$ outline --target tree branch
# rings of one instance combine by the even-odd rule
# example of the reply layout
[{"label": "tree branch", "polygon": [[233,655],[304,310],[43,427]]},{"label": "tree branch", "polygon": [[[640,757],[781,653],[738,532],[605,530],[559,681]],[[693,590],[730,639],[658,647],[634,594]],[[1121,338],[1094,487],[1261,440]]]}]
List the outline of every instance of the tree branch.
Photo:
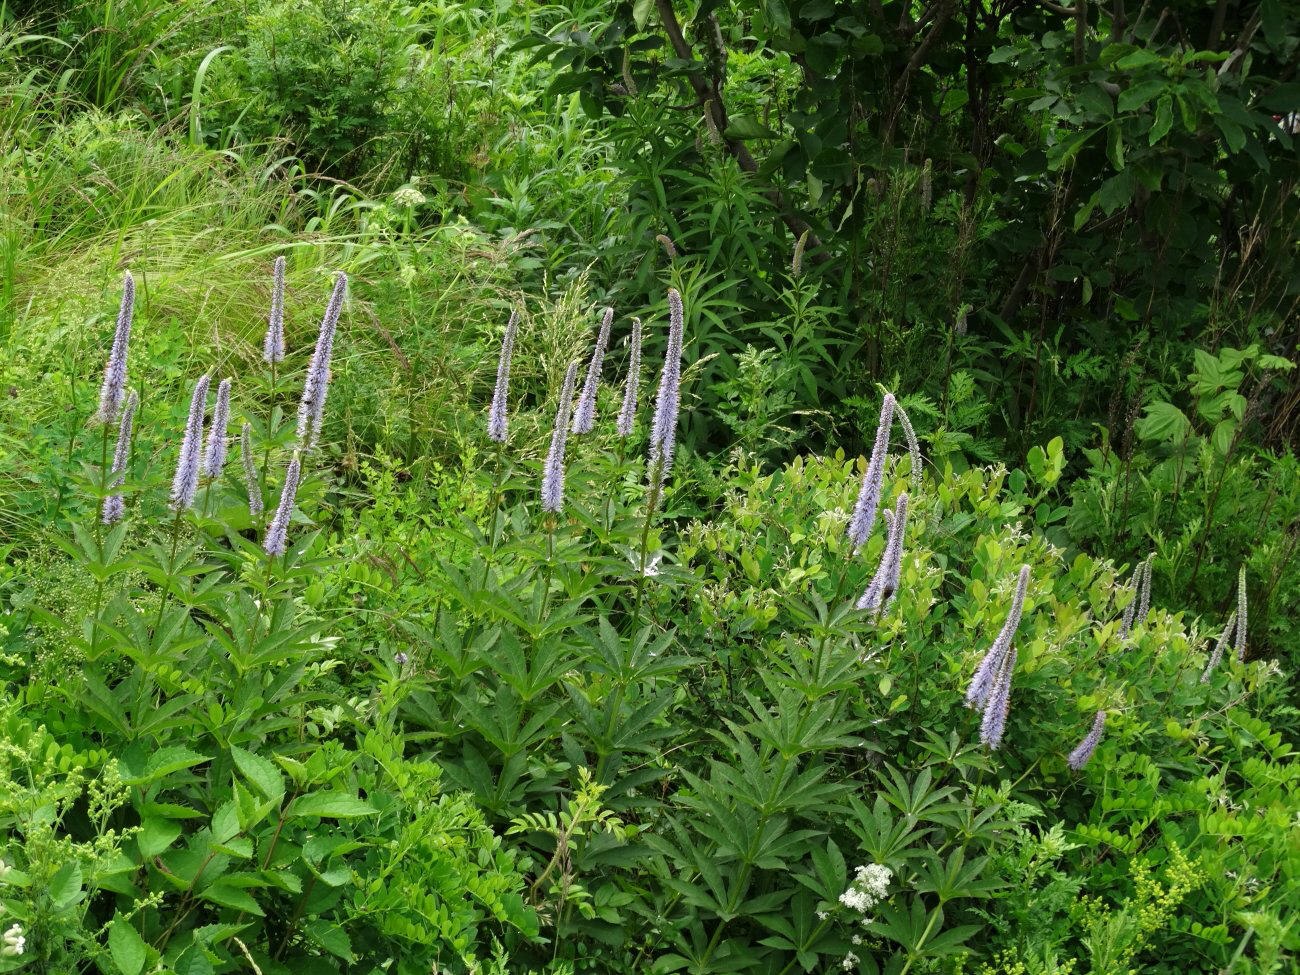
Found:
[{"label": "tree branch", "polygon": [[[671,0],[654,0],[660,21],[676,56],[692,65],[686,76],[697,97],[703,102],[711,128],[717,132],[741,169],[750,174],[756,174],[759,166],[742,140],[724,136],[729,119],[719,91],[713,91],[703,76],[703,67],[696,59],[689,43],[685,38],[676,16]],[[830,257],[819,238],[808,223],[790,208],[777,188],[770,186],[763,192],[780,214],[787,227],[796,238],[808,233],[806,244],[807,250],[818,263],[829,261]]]}]

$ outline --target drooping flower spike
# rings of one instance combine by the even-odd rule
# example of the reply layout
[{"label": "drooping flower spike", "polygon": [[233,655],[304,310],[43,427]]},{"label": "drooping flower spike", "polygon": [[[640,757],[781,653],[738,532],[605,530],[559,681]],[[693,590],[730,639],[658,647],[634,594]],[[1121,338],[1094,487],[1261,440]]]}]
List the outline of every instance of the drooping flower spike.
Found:
[{"label": "drooping flower spike", "polygon": [[263,499],[254,462],[251,435],[251,425],[246,421],[242,426],[240,439],[241,449],[241,460],[244,473],[249,505],[250,514],[255,521],[263,513]]},{"label": "drooping flower spike", "polygon": [[979,665],[968,687],[966,701],[967,707],[977,707],[985,704],[994,688],[995,681],[1004,657],[1010,649],[1021,618],[1030,575],[1029,565],[1022,565],[1010,609],[1003,627]]},{"label": "drooping flower spike", "polygon": [[562,387],[556,414],[551,443],[544,467],[541,488],[542,510],[549,513],[558,513],[563,509],[565,478],[565,454],[567,435],[570,422],[571,405],[578,364],[575,360],[568,366]]},{"label": "drooping flower spike", "polygon": [[865,545],[870,536],[877,512],[888,451],[889,438],[895,407],[895,400],[892,394],[886,393],[883,400],[872,452],[863,476],[853,512],[848,523],[847,535],[855,554]]},{"label": "drooping flower spike", "polygon": [[502,444],[506,442],[508,431],[508,391],[513,350],[518,327],[519,317],[517,310],[512,309],[501,344],[495,386],[488,418],[488,436],[490,440]]},{"label": "drooping flower spike", "polygon": [[596,397],[603,360],[608,345],[614,312],[613,308],[607,308],[604,314],[581,393],[572,419],[572,433],[577,434],[587,434],[594,428],[595,419]]},{"label": "drooping flower spike", "polygon": [[907,414],[901,405],[896,403],[895,410],[903,429],[908,448],[910,462],[909,481],[913,495],[919,495],[922,479],[922,458],[918,441],[914,430]]},{"label": "drooping flower spike", "polygon": [[135,295],[135,283],[130,271],[125,271],[123,278],[123,291],[113,340],[105,371],[96,418],[100,423],[111,423],[117,419],[127,380],[127,361]]},{"label": "drooping flower spike", "polygon": [[1228,621],[1217,642],[1205,669],[1200,679],[1200,683],[1208,683],[1212,673],[1217,667],[1222,658],[1225,649],[1237,625],[1238,619],[1237,612],[1235,609],[1230,615]]},{"label": "drooping flower spike", "polygon": [[642,325],[640,318],[634,318],[632,334],[629,343],[628,373],[626,378],[623,401],[617,422],[617,432],[622,437],[628,437],[634,429],[641,367]]},{"label": "drooping flower spike", "polygon": [[1117,633],[1117,639],[1122,642],[1128,638],[1141,597],[1141,586],[1145,568],[1145,563],[1139,563],[1134,569],[1129,585],[1125,587],[1125,591],[1131,593],[1132,597],[1123,612],[1120,627]]},{"label": "drooping flower spike", "polygon": [[331,375],[331,362],[333,342],[347,286],[347,275],[338,271],[332,293],[323,316],[316,345],[309,363],[299,408],[296,437],[299,443],[310,448],[316,444],[323,420],[324,407]]},{"label": "drooping flower spike", "polygon": [[227,434],[230,406],[231,378],[222,379],[219,386],[203,460],[202,472],[203,476],[215,479],[220,477],[224,468],[227,454]]},{"label": "drooping flower spike", "polygon": [[1156,553],[1151,553],[1141,566],[1141,575],[1138,586],[1138,597],[1137,622],[1144,624],[1149,613],[1153,564]]},{"label": "drooping flower spike", "polygon": [[680,404],[681,362],[683,347],[684,314],[680,293],[675,289],[669,289],[667,297],[670,324],[668,342],[657,395],[650,436],[650,460],[657,470],[660,480],[670,470],[674,455],[677,420]]},{"label": "drooping flower spike", "polygon": [[286,349],[283,318],[285,260],[284,256],[277,256],[273,266],[273,285],[267,331],[264,338],[263,358],[267,364],[283,362]]},{"label": "drooping flower spike", "polygon": [[295,450],[287,469],[278,506],[267,529],[263,547],[267,555],[272,557],[283,555],[287,547],[287,533],[301,474],[300,452]]},{"label": "drooping flower spike", "polygon": [[122,495],[113,490],[124,484],[125,473],[129,452],[133,419],[138,402],[138,396],[132,390],[122,411],[110,475],[109,490],[114,492],[105,497],[102,506],[102,522],[106,525],[113,525],[124,517],[125,507]]},{"label": "drooping flower spike", "polygon": [[1097,710],[1091,729],[1067,757],[1067,764],[1072,770],[1079,771],[1087,764],[1101,739],[1106,718],[1106,710]]},{"label": "drooping flower spike", "polygon": [[203,424],[211,375],[205,374],[196,382],[179,453],[171,491],[170,504],[173,511],[179,512],[192,507],[198,484],[202,449]]}]

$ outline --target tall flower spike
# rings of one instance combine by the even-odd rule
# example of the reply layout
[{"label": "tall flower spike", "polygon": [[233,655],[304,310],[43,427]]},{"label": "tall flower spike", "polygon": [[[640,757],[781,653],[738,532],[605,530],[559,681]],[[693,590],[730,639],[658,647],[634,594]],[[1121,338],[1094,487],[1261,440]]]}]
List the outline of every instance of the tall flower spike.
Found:
[{"label": "tall flower spike", "polygon": [[1017,582],[1017,587],[1004,625],[975,672],[966,695],[967,707],[983,706],[990,695],[1002,660],[1010,648],[1019,624],[1030,575],[1029,565],[1022,565]]},{"label": "tall flower spike", "polygon": [[253,454],[251,435],[251,425],[246,421],[242,426],[240,439],[242,467],[244,471],[250,514],[255,520],[263,513],[263,501]]},{"label": "tall flower spike", "polygon": [[901,562],[903,553],[908,509],[908,494],[902,493],[897,500],[894,512],[884,511],[883,515],[887,525],[887,542],[876,572],[870,584],[857,603],[857,608],[872,610],[877,617],[881,610],[891,604],[896,595],[901,574]]},{"label": "tall flower spike", "polygon": [[1009,712],[1011,685],[1018,652],[1013,646],[1006,654],[984,708],[981,724],[980,734],[981,742],[996,751],[1004,735],[1006,722]]},{"label": "tall flower spike", "polygon": [[872,452],[861,482],[859,493],[847,529],[847,534],[855,553],[863,547],[869,538],[876,517],[888,450],[889,436],[896,404],[892,394],[886,392],[882,405]]},{"label": "tall flower spike", "polygon": [[130,271],[125,271],[123,279],[123,291],[113,340],[102,386],[97,417],[98,422],[111,424],[117,417],[122,401],[127,380],[127,359],[135,296],[135,283]]},{"label": "tall flower spike", "polygon": [[300,451],[295,451],[288,466],[278,506],[267,529],[263,547],[268,556],[276,556],[283,555],[287,546],[287,533],[301,474]]},{"label": "tall flower spike", "polygon": [[178,513],[192,506],[198,483],[202,448],[203,424],[211,375],[205,374],[197,382],[194,388],[188,417],[179,453],[171,491],[170,506]]},{"label": "tall flower spike", "polygon": [[887,509],[882,512],[886,528],[886,545],[877,568],[868,586],[856,603],[856,608],[860,610],[872,610],[874,615],[878,615],[883,596],[884,584],[888,574],[888,566],[891,560],[895,541],[893,512]]},{"label": "tall flower spike", "polygon": [[607,308],[604,314],[583,386],[572,421],[572,431],[575,435],[588,433],[594,428],[595,418],[596,396],[604,356],[608,345],[614,312],[613,308]]},{"label": "tall flower spike", "polygon": [[1243,564],[1239,569],[1238,592],[1237,624],[1234,636],[1234,644],[1238,662],[1244,661],[1247,647],[1247,601],[1246,570]]},{"label": "tall flower spike", "polygon": [[519,319],[517,310],[512,309],[501,344],[495,387],[488,417],[488,438],[496,443],[505,443],[507,438],[508,424],[508,393],[511,363]]},{"label": "tall flower spike", "polygon": [[[125,471],[129,454],[133,416],[139,400],[136,393],[132,390],[122,411],[110,475],[109,489],[113,490],[121,486],[125,479]],[[114,492],[104,498],[102,509],[102,520],[105,525],[111,525],[122,519],[125,513],[124,499],[120,493]]]},{"label": "tall flower spike", "polygon": [[1124,609],[1119,630],[1116,638],[1121,642],[1127,639],[1132,626],[1140,598],[1141,584],[1144,571],[1144,563],[1139,563],[1135,568],[1129,585],[1125,587],[1125,591],[1131,593],[1132,597]]},{"label": "tall flower spike", "polygon": [[341,311],[347,284],[346,273],[338,272],[332,293],[323,316],[316,345],[308,367],[299,408],[296,437],[299,444],[304,444],[309,448],[315,445],[323,419],[324,406],[331,374],[330,363],[335,332]]},{"label": "tall flower spike", "polygon": [[1211,675],[1221,660],[1229,639],[1233,634],[1237,624],[1237,612],[1235,609],[1230,615],[1227,623],[1218,640],[1200,680],[1201,683],[1208,683]]},{"label": "tall flower spike", "polygon": [[229,418],[231,379],[226,377],[219,385],[202,466],[202,474],[213,479],[220,477],[225,465],[227,453],[227,430]]},{"label": "tall flower spike", "polygon": [[922,458],[918,441],[909,418],[902,406],[896,403],[895,411],[902,426],[908,446],[910,465],[909,480],[913,495],[919,495],[922,477]]},{"label": "tall flower spike", "polygon": [[680,295],[676,289],[669,289],[667,297],[670,323],[668,343],[657,395],[650,436],[650,462],[659,465],[659,477],[663,477],[670,469],[673,461],[677,420],[680,404],[681,363],[683,344],[684,312]]},{"label": "tall flower spike", "polygon": [[1067,763],[1072,770],[1079,771],[1087,764],[1101,739],[1106,717],[1106,710],[1097,710],[1091,729],[1067,757]]},{"label": "tall flower spike", "polygon": [[273,264],[273,285],[267,331],[264,338],[263,358],[267,364],[283,362],[286,347],[283,320],[283,310],[285,258],[278,255]]},{"label": "tall flower spike", "polygon": [[562,511],[564,500],[565,466],[565,448],[570,419],[570,410],[578,362],[571,362],[566,372],[557,409],[551,443],[545,463],[541,487],[542,507],[548,514]]},{"label": "tall flower spike", "polygon": [[620,436],[628,437],[634,429],[641,367],[642,325],[640,318],[634,318],[632,334],[629,343],[628,375],[626,379],[622,405],[617,422],[617,431]]},{"label": "tall flower spike", "polygon": [[1142,565],[1142,572],[1138,588],[1137,622],[1145,623],[1149,613],[1153,564],[1156,553],[1151,553]]}]

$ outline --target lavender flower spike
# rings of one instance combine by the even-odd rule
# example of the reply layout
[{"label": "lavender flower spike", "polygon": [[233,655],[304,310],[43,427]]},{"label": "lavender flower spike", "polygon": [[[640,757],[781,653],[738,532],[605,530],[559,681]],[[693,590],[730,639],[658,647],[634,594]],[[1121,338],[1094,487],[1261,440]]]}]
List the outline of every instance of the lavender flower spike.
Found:
[{"label": "lavender flower spike", "polygon": [[670,323],[668,343],[652,421],[650,441],[650,461],[660,465],[659,476],[665,475],[671,468],[674,453],[676,425],[680,404],[680,389],[684,315],[680,293],[675,289],[669,289],[667,297]]},{"label": "lavender flower spike", "polygon": [[642,324],[640,318],[634,318],[632,335],[629,341],[630,346],[627,375],[622,406],[617,421],[617,431],[620,436],[628,437],[634,429],[641,366]]},{"label": "lavender flower spike", "polygon": [[242,465],[244,470],[250,514],[255,520],[263,513],[263,500],[253,456],[250,424],[246,422],[242,426],[240,439]]},{"label": "lavender flower spike", "polygon": [[563,509],[565,472],[565,448],[570,419],[570,410],[578,363],[574,361],[568,367],[563,384],[557,409],[551,443],[545,463],[541,488],[542,510],[549,513],[558,513]]},{"label": "lavender flower spike", "polygon": [[[109,489],[113,490],[121,486],[125,479],[125,470],[129,453],[133,416],[139,400],[136,393],[132,391],[122,412],[110,475]],[[115,492],[104,498],[102,509],[102,520],[104,525],[112,525],[124,517],[125,507],[122,495]]]},{"label": "lavender flower spike", "polygon": [[314,446],[322,423],[324,406],[331,374],[330,367],[333,342],[347,284],[346,273],[338,272],[332,293],[323,316],[316,345],[309,364],[300,403],[296,436],[299,443],[310,447]]},{"label": "lavender flower spike", "polygon": [[981,722],[980,741],[995,751],[999,746],[1005,731],[1005,726],[1009,711],[1011,684],[1017,656],[1017,652],[1013,646],[1008,652],[1000,668],[992,690],[988,697]]},{"label": "lavender flower spike", "polygon": [[1131,629],[1140,598],[1142,580],[1144,573],[1144,563],[1139,563],[1135,569],[1130,583],[1124,590],[1132,593],[1132,598],[1125,608],[1122,617],[1120,627],[1117,634],[1117,639],[1123,641],[1127,638]]},{"label": "lavender flower spike", "polygon": [[919,494],[921,488],[922,474],[922,459],[919,444],[910,420],[902,406],[896,403],[895,410],[902,427],[908,447],[910,462],[909,478],[912,494]]},{"label": "lavender flower spike", "polygon": [[968,707],[980,706],[985,704],[994,688],[995,678],[1004,657],[1010,648],[1020,621],[1031,570],[1027,564],[1021,566],[1016,589],[1008,615],[1003,627],[979,665],[968,688],[965,701]]},{"label": "lavender flower spike", "polygon": [[101,390],[97,419],[100,423],[111,423],[117,418],[124,394],[127,378],[127,359],[135,295],[135,283],[130,271],[125,271],[123,279],[123,291],[113,340]]},{"label": "lavender flower spike", "polygon": [[1208,683],[1211,675],[1221,660],[1226,646],[1237,625],[1237,611],[1233,610],[1226,625],[1217,642],[1214,650],[1200,679],[1200,683]]},{"label": "lavender flower spike", "polygon": [[507,438],[508,422],[507,418],[508,392],[511,364],[519,317],[517,310],[512,309],[501,344],[495,387],[488,418],[488,438],[496,443],[505,443]]},{"label": "lavender flower spike", "polygon": [[300,453],[295,450],[287,469],[278,507],[266,531],[263,547],[267,555],[272,557],[284,554],[287,546],[287,532],[301,473]]},{"label": "lavender flower spike", "polygon": [[202,475],[214,479],[220,477],[225,465],[227,453],[227,430],[229,418],[231,379],[226,377],[219,385],[202,466]]},{"label": "lavender flower spike", "polygon": [[894,513],[886,510],[883,514],[888,526],[887,543],[877,570],[869,586],[857,603],[858,609],[871,609],[877,617],[881,609],[891,604],[897,592],[900,576],[908,507],[908,494],[904,493],[897,499]]},{"label": "lavender flower spike", "polygon": [[608,345],[614,312],[613,308],[607,308],[604,314],[581,393],[573,416],[572,431],[575,435],[589,433],[594,427],[597,389],[604,356]]},{"label": "lavender flower spike", "polygon": [[886,526],[886,546],[882,553],[880,562],[867,588],[855,604],[858,610],[874,610],[874,615],[878,615],[883,596],[884,584],[888,574],[888,566],[891,561],[895,540],[893,512],[887,509],[882,513]]},{"label": "lavender flower spike", "polygon": [[892,394],[886,393],[883,401],[873,448],[860,488],[853,512],[848,524],[847,534],[855,553],[863,547],[870,536],[877,512],[888,448],[890,432],[896,403]]},{"label": "lavender flower spike", "polygon": [[1151,553],[1142,565],[1141,570],[1141,575],[1138,585],[1138,596],[1137,621],[1142,623],[1146,621],[1149,612],[1152,574],[1155,553]]},{"label": "lavender flower spike", "polygon": [[170,503],[173,511],[180,512],[192,506],[198,483],[202,448],[202,437],[207,395],[211,376],[205,373],[195,385],[188,417],[180,449],[172,486]]},{"label": "lavender flower spike", "polygon": [[1098,710],[1096,714],[1090,731],[1070,753],[1067,759],[1068,766],[1075,771],[1079,771],[1087,764],[1101,739],[1106,717],[1106,710]]},{"label": "lavender flower spike", "polygon": [[1234,644],[1238,662],[1244,661],[1246,653],[1247,623],[1247,601],[1246,570],[1244,564],[1239,568],[1238,595],[1237,624],[1234,636]]},{"label": "lavender flower spike", "polygon": [[285,340],[283,320],[283,309],[285,258],[278,255],[273,264],[273,285],[268,325],[264,340],[263,359],[268,364],[282,362],[285,356]]}]

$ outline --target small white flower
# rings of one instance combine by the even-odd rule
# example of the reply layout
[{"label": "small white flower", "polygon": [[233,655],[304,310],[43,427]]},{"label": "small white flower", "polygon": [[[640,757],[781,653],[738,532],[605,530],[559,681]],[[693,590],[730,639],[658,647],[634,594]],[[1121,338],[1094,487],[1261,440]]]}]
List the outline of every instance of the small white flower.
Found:
[{"label": "small white flower", "polygon": [[845,971],[849,971],[858,965],[860,959],[853,953],[851,952],[846,955],[841,964],[841,966]]},{"label": "small white flower", "polygon": [[856,946],[860,946],[862,944],[863,940],[861,936],[857,934],[854,934],[851,939],[852,944]]},{"label": "small white flower", "polygon": [[819,920],[824,921],[828,918],[827,912],[822,910],[816,910],[816,915]]},{"label": "small white flower", "polygon": [[25,949],[25,939],[20,925],[15,923],[0,936],[0,957],[14,957],[21,956]]}]

